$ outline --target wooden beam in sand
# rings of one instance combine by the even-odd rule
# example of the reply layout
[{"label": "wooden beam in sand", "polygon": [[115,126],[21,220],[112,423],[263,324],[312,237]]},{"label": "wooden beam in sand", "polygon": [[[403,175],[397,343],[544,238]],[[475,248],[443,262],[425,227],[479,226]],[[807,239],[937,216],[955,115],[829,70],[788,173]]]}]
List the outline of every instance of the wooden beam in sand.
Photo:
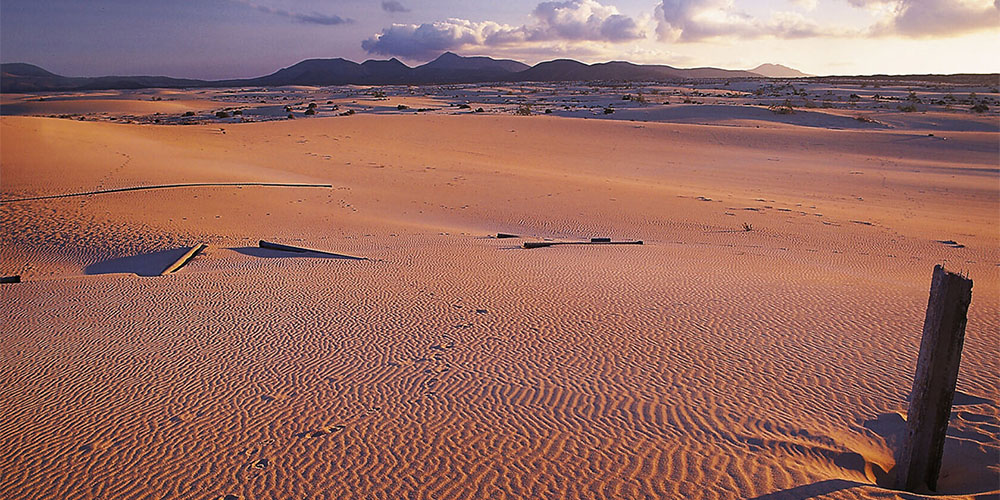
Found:
[{"label": "wooden beam in sand", "polygon": [[173,273],[189,262],[192,259],[201,251],[208,247],[204,244],[199,244],[192,247],[178,259],[164,269],[160,274],[161,276]]},{"label": "wooden beam in sand", "polygon": [[907,433],[897,461],[897,487],[912,492],[936,491],[943,453],[959,369],[973,282],[964,276],[946,271],[940,264],[934,269],[920,348],[907,416]]},{"label": "wooden beam in sand", "polygon": [[566,242],[552,242],[548,241],[536,242],[523,242],[523,248],[528,249],[548,247],[559,245],[643,245],[643,240],[631,241],[611,241],[607,238],[594,238],[590,241],[584,241],[574,242],[570,241]]},{"label": "wooden beam in sand", "polygon": [[299,247],[264,241],[260,239],[259,244],[260,248],[299,253],[313,253],[332,256],[339,258],[355,260],[367,260],[367,258],[334,253],[320,250],[303,247]]}]

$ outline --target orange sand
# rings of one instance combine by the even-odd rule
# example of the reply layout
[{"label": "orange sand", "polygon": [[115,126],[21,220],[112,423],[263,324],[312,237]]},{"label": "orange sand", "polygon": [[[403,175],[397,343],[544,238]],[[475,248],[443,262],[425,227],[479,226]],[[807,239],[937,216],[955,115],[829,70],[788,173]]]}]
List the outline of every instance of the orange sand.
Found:
[{"label": "orange sand", "polygon": [[[966,344],[940,488],[958,498],[995,498],[998,489],[1000,241],[997,133],[955,131],[930,137],[921,129],[841,130],[778,124],[725,126],[487,115],[358,116],[216,126],[146,126],[25,117],[0,118],[3,199],[170,183],[217,182],[330,183],[334,188],[177,188],[1,204],[0,274],[21,274],[26,283],[1,286],[0,497],[12,498],[533,498],[908,498],[879,486],[903,422],[933,264],[965,271],[975,280]],[[524,250],[519,239],[487,238],[499,231],[530,237],[643,239],[644,246],[565,246]],[[259,239],[371,258],[357,261],[257,249]],[[162,264],[197,242],[210,248],[173,275],[152,278]]]}]

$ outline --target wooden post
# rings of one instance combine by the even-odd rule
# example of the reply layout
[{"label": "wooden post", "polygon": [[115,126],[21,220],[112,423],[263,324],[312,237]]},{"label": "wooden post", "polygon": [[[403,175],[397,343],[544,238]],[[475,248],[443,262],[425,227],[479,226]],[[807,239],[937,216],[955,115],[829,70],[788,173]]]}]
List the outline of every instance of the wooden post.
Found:
[{"label": "wooden post", "polygon": [[940,264],[934,270],[920,348],[907,417],[907,433],[901,452],[897,458],[897,487],[912,492],[933,491],[937,489],[937,483],[957,380],[973,281],[960,275],[946,271]]}]

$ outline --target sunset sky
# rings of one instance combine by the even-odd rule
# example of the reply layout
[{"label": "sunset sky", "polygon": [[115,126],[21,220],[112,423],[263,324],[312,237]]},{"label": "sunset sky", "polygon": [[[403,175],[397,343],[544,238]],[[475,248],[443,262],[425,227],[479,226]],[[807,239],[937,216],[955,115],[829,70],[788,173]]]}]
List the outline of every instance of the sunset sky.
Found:
[{"label": "sunset sky", "polygon": [[516,59],[531,64],[560,57],[588,62],[619,60],[686,67],[701,66],[747,69],[766,62],[783,64],[813,74],[1000,72],[1000,0],[568,0],[564,1],[356,0],[160,0],[4,0],[0,5],[0,58],[5,62],[29,62],[66,76],[150,74],[210,79],[260,76],[307,58],[343,57],[355,61],[396,57],[410,65],[426,62],[444,51]]}]

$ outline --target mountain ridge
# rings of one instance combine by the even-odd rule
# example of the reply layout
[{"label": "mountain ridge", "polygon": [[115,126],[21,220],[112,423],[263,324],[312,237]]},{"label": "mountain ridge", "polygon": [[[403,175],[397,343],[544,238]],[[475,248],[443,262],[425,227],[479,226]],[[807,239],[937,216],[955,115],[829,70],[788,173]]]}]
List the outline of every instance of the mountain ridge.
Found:
[{"label": "mountain ridge", "polygon": [[252,78],[215,80],[186,79],[161,76],[125,76],[69,77],[56,74],[29,63],[0,63],[0,93],[112,89],[221,87],[236,86],[334,85],[427,84],[506,82],[601,81],[668,81],[695,78],[762,78],[767,76],[752,71],[723,69],[710,67],[685,69],[662,65],[643,65],[622,61],[588,64],[569,59],[556,59],[531,66],[517,61],[483,56],[462,56],[448,51],[433,60],[413,68],[394,58],[386,60],[369,60],[359,63],[342,58],[323,58],[307,59],[264,76]]}]

